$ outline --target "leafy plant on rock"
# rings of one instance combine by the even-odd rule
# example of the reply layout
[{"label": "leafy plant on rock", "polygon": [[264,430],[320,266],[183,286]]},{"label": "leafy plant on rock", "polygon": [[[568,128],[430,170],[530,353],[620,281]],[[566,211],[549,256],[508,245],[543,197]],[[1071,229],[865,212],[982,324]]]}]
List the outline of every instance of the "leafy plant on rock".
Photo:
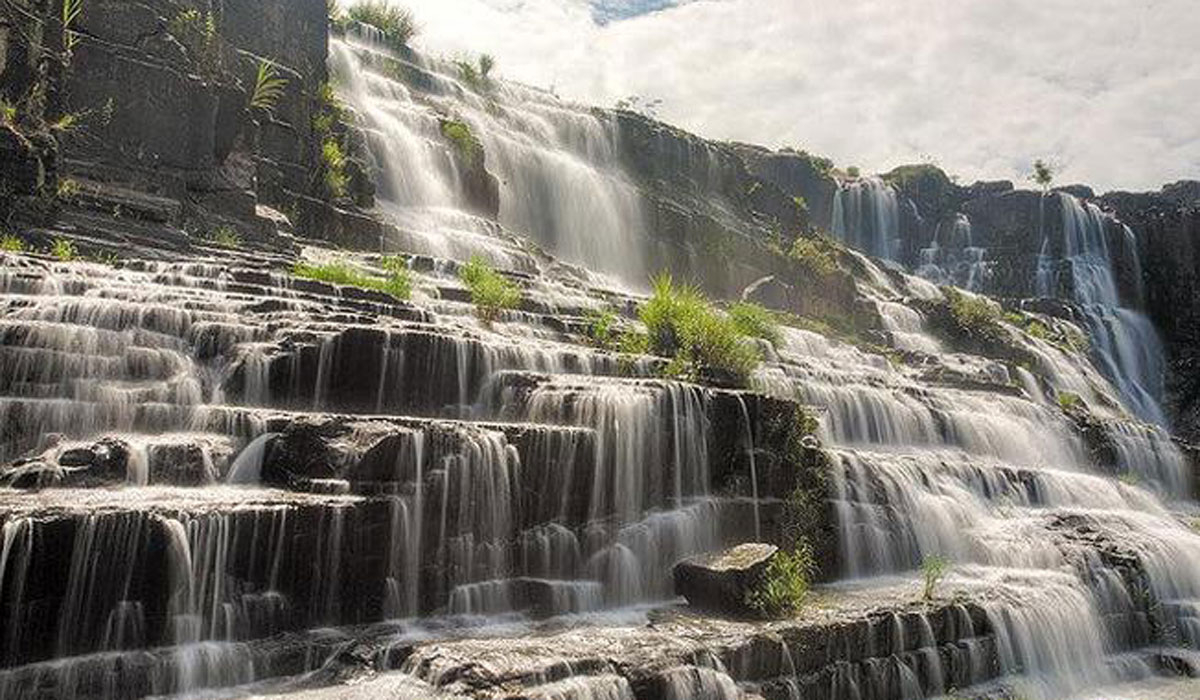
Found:
[{"label": "leafy plant on rock", "polygon": [[395,6],[384,0],[365,0],[348,8],[345,14],[349,19],[372,27],[379,31],[385,42],[397,48],[406,46],[418,32],[418,26],[412,14],[409,10]]},{"label": "leafy plant on rock", "polygon": [[274,110],[284,93],[288,80],[281,76],[278,67],[273,61],[262,59],[257,65],[255,86],[250,99],[250,107],[271,114]]},{"label": "leafy plant on rock", "polygon": [[793,614],[802,608],[810,593],[811,581],[817,570],[813,553],[807,542],[800,541],[791,551],[780,550],[771,560],[761,579],[746,595],[746,605],[765,617],[781,617]]},{"label": "leafy plant on rock", "polygon": [[696,287],[689,285],[677,285],[669,274],[661,274],[653,279],[653,295],[639,307],[639,317],[647,330],[649,351],[672,360],[667,375],[680,378],[695,379],[707,372],[714,372],[743,385],[762,361],[757,350],[733,319],[716,311]]},{"label": "leafy plant on rock", "polygon": [[923,559],[921,568],[924,581],[923,592],[923,600],[932,601],[936,593],[936,588],[949,570],[949,560],[940,555],[928,555]]},{"label": "leafy plant on rock", "polygon": [[489,325],[497,319],[502,311],[515,308],[521,303],[521,292],[518,286],[496,271],[479,256],[473,256],[468,263],[462,266],[459,271],[460,279],[468,289],[480,320]]}]

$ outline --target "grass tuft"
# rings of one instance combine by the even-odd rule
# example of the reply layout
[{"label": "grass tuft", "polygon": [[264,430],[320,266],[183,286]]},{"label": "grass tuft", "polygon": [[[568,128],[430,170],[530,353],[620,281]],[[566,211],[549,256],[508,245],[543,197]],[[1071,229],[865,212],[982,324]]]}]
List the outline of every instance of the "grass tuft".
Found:
[{"label": "grass tuft", "polygon": [[411,276],[406,265],[385,263],[384,267],[388,274],[387,278],[369,274],[363,270],[344,261],[336,261],[323,264],[314,264],[303,262],[297,262],[292,269],[292,274],[296,277],[324,282],[337,285],[354,287],[382,292],[400,300],[410,299],[412,288]]},{"label": "grass tuft", "polygon": [[479,318],[487,325],[495,321],[503,310],[515,308],[521,303],[521,292],[519,287],[491,267],[480,256],[473,256],[468,263],[460,268],[459,277],[469,290]]},{"label": "grass tuft", "polygon": [[811,548],[807,542],[800,541],[791,552],[780,550],[771,561],[761,581],[746,594],[746,605],[766,617],[780,617],[793,614],[801,609],[810,592],[811,581],[816,571],[815,561]]},{"label": "grass tuft", "polygon": [[9,234],[5,234],[0,239],[0,251],[12,253],[18,253],[26,251],[27,247],[23,239],[17,235]]},{"label": "grass tuft", "polygon": [[762,339],[774,345],[778,345],[781,340],[781,333],[778,321],[774,313],[761,305],[749,302],[739,302],[730,307],[729,314],[736,329],[748,336]]},{"label": "grass tuft", "polygon": [[419,30],[413,15],[409,10],[395,6],[384,0],[366,0],[350,7],[345,12],[345,16],[354,21],[371,26],[378,30],[387,42],[397,48],[407,45]]},{"label": "grass tuft", "polygon": [[79,256],[77,249],[74,243],[68,239],[59,237],[55,239],[50,250],[51,255],[61,262],[69,262],[77,260]]},{"label": "grass tuft", "polygon": [[649,352],[673,359],[667,370],[668,376],[695,380],[710,370],[723,375],[737,383],[745,383],[762,360],[756,349],[733,319],[716,311],[696,287],[689,285],[676,285],[670,275],[662,274],[653,279],[653,295],[639,307],[639,318],[647,328]]}]

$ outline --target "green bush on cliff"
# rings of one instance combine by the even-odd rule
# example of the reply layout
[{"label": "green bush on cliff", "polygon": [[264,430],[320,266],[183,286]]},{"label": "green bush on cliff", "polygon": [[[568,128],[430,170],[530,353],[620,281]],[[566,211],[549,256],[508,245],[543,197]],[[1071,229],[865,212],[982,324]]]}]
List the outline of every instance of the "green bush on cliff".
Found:
[{"label": "green bush on cliff", "polygon": [[351,20],[374,27],[380,32],[388,43],[396,47],[406,46],[418,32],[418,27],[412,13],[407,9],[398,7],[384,0],[368,0],[352,6],[346,10],[346,16]]},{"label": "green bush on cliff", "polygon": [[348,183],[348,177],[346,173],[346,158],[341,146],[337,140],[331,137],[323,141],[321,153],[322,181],[327,195],[332,198],[342,197],[346,194]]},{"label": "green bush on cliff", "polygon": [[781,340],[781,333],[779,324],[773,312],[760,305],[749,302],[739,302],[730,307],[729,314],[736,329],[748,336],[759,338],[765,340],[773,345],[777,345]]},{"label": "green bush on cliff", "polygon": [[220,72],[220,55],[215,15],[211,12],[202,13],[195,9],[180,11],[168,24],[168,32],[177,39],[184,48],[192,61],[206,77],[213,77]]},{"label": "green bush on cliff", "polygon": [[411,295],[411,279],[406,266],[385,267],[388,273],[386,277],[372,275],[343,261],[337,261],[321,264],[313,264],[301,261],[296,263],[292,269],[292,276],[344,286],[349,286],[382,292],[400,300],[408,300]]},{"label": "green bush on cliff", "polygon": [[26,245],[23,239],[18,236],[10,234],[5,234],[0,239],[0,251],[14,253],[24,252],[26,249]]},{"label": "green bush on cliff", "polygon": [[620,340],[620,335],[617,330],[617,314],[610,309],[589,311],[586,318],[588,322],[587,333],[591,345],[602,350],[612,350],[617,348]]},{"label": "green bush on cliff", "polygon": [[455,149],[459,156],[468,166],[473,168],[477,166],[483,154],[482,144],[477,139],[469,126],[464,122],[452,120],[441,121],[440,129],[443,136]]},{"label": "green bush on cliff", "polygon": [[838,271],[838,265],[829,242],[818,238],[799,236],[793,243],[789,256],[810,274],[820,278],[829,277]]},{"label": "green bush on cliff", "polygon": [[0,124],[7,125],[15,125],[17,118],[17,107],[9,101],[0,99]]},{"label": "green bush on cliff", "polygon": [[662,274],[653,279],[653,294],[639,309],[639,317],[647,329],[649,351],[673,359],[667,374],[680,378],[697,379],[706,371],[715,371],[739,383],[745,383],[761,361],[758,351],[732,319],[717,312],[698,289],[690,285],[676,285],[670,275]]},{"label": "green bush on cliff", "polygon": [[515,308],[521,303],[521,292],[519,287],[488,265],[484,259],[478,256],[473,256],[468,263],[460,268],[459,277],[469,291],[478,316],[487,325],[495,321],[503,310]]},{"label": "green bush on cliff", "polygon": [[51,255],[61,262],[71,262],[77,260],[79,256],[76,246],[71,240],[64,238],[56,238],[53,243],[49,251]]},{"label": "green bush on cliff", "polygon": [[947,299],[949,312],[960,329],[973,336],[984,338],[994,338],[1003,337],[1004,332],[1001,323],[1002,315],[997,306],[982,296],[968,295],[950,286],[944,289]]},{"label": "green bush on cliff", "polygon": [[780,550],[771,561],[762,578],[755,587],[747,592],[745,602],[749,607],[765,617],[780,617],[793,614],[801,609],[809,594],[812,579],[817,571],[811,547],[805,542],[798,542],[791,552]]}]

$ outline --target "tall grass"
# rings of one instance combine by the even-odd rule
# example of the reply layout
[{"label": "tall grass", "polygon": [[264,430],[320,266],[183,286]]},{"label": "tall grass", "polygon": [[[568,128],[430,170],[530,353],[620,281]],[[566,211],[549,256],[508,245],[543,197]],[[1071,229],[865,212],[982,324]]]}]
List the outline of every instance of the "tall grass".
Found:
[{"label": "tall grass", "polygon": [[808,596],[812,579],[816,572],[816,563],[809,543],[801,541],[791,552],[780,550],[770,562],[762,579],[753,589],[747,592],[746,602],[749,607],[767,617],[776,617],[790,615],[800,610]]},{"label": "tall grass", "polygon": [[379,30],[387,41],[395,46],[406,46],[418,32],[418,27],[412,14],[409,10],[395,6],[384,0],[368,0],[347,8],[344,15],[352,20],[371,26]]},{"label": "tall grass", "polygon": [[394,258],[401,263],[385,263],[386,277],[375,276],[344,261],[337,261],[321,264],[299,262],[294,265],[291,273],[296,277],[320,281],[333,284],[377,291],[384,293],[401,300],[410,299],[412,288],[411,277],[407,267],[400,258]]},{"label": "tall grass", "polygon": [[758,351],[732,318],[721,314],[711,306],[706,297],[693,285],[677,285],[669,274],[662,274],[653,279],[653,295],[639,307],[639,318],[647,329],[649,350],[659,355],[672,358],[670,373],[684,378],[695,379],[707,373],[723,374],[737,383],[745,383],[761,361]]},{"label": "tall grass", "polygon": [[479,318],[486,324],[494,322],[503,310],[516,308],[521,300],[520,288],[515,284],[489,266],[480,256],[473,256],[468,263],[459,270],[459,278],[469,290]]}]

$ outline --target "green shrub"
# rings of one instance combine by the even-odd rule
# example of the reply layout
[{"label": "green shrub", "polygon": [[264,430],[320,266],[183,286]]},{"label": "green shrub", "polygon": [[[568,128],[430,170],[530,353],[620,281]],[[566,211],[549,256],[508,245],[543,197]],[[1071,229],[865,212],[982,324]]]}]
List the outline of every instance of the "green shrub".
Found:
[{"label": "green shrub", "polygon": [[811,274],[819,278],[826,278],[837,272],[838,264],[828,242],[815,238],[800,236],[794,241],[789,256],[798,263]]},{"label": "green shrub", "polygon": [[729,313],[735,327],[745,335],[762,339],[767,341],[773,345],[777,345],[781,340],[781,333],[778,321],[774,313],[762,306],[751,302],[740,302],[730,306]]},{"label": "green shrub", "polygon": [[255,85],[250,101],[250,108],[261,110],[269,114],[274,110],[284,93],[288,80],[280,76],[278,66],[272,61],[263,59],[258,62]]},{"label": "green shrub", "polygon": [[17,106],[6,100],[0,99],[0,124],[15,125],[17,120]]},{"label": "green shrub", "polygon": [[809,206],[806,198],[801,195],[797,195],[793,197],[793,203],[799,213],[806,214],[809,212]]},{"label": "green shrub", "polygon": [[1078,394],[1065,391],[1060,391],[1057,396],[1058,404],[1063,411],[1072,411],[1078,408],[1083,408],[1084,404],[1083,400]]},{"label": "green shrub", "polygon": [[74,131],[79,127],[81,116],[79,113],[65,113],[60,116],[49,124],[49,128],[53,131],[61,133],[70,133]]},{"label": "green shrub", "polygon": [[346,11],[346,16],[350,19],[373,27],[379,31],[387,42],[396,47],[406,46],[418,32],[418,27],[410,10],[394,6],[385,0],[368,0],[351,6]]},{"label": "green shrub", "polygon": [[468,125],[463,122],[451,120],[441,121],[441,132],[444,138],[452,144],[463,161],[470,167],[476,167],[483,154],[482,146]]},{"label": "green shrub", "polygon": [[76,180],[69,178],[63,178],[58,181],[56,188],[56,194],[58,198],[66,200],[72,199],[78,195],[80,191],[80,185]]},{"label": "green shrub", "polygon": [[727,374],[734,380],[744,383],[761,361],[756,348],[750,343],[731,318],[719,314],[696,288],[690,285],[675,285],[671,276],[663,273],[653,280],[653,295],[639,307],[639,317],[648,330],[648,350],[673,360],[668,372],[671,376],[698,378],[704,370],[713,370]]},{"label": "green shrub", "polygon": [[998,308],[984,297],[966,295],[955,288],[945,288],[950,313],[958,327],[969,334],[980,337],[1003,337],[1003,330],[1000,323],[1002,317]]},{"label": "green shrub", "polygon": [[617,349],[620,353],[633,355],[644,354],[650,352],[650,343],[648,335],[632,329],[628,329],[619,336],[617,343]]},{"label": "green shrub", "polygon": [[597,348],[607,350],[615,349],[618,345],[620,338],[616,327],[617,323],[617,314],[610,309],[605,309],[601,311],[592,311],[587,314],[588,324],[587,332],[590,343]]},{"label": "green shrub", "polygon": [[946,558],[939,555],[927,555],[922,562],[922,572],[924,580],[923,599],[930,602],[935,596],[937,586],[946,574],[949,568],[949,562]]},{"label": "green shrub", "polygon": [[59,237],[55,239],[50,250],[50,254],[61,262],[70,262],[78,259],[78,253],[76,247],[73,242],[68,239]]},{"label": "green shrub", "polygon": [[18,236],[11,234],[5,234],[0,239],[0,251],[15,253],[24,252],[27,248],[23,239]]},{"label": "green shrub", "polygon": [[240,234],[234,228],[227,226],[220,226],[209,236],[209,240],[214,244],[220,247],[227,248],[239,248],[243,245],[243,240]]},{"label": "green shrub", "polygon": [[846,171],[847,175],[852,178],[858,178],[862,175],[859,167],[855,166],[849,166]]},{"label": "green shrub", "polygon": [[750,608],[767,617],[779,617],[793,614],[801,609],[809,594],[811,581],[816,572],[816,567],[812,551],[808,543],[802,541],[790,552],[782,550],[777,553],[768,566],[763,577],[754,588],[747,592],[745,602]]},{"label": "green shrub", "polygon": [[195,9],[180,11],[168,24],[168,32],[182,44],[191,59],[205,75],[212,77],[220,72],[220,55],[215,17],[212,12],[202,13]]},{"label": "green shrub", "polygon": [[468,263],[460,268],[459,277],[469,291],[478,316],[486,324],[490,324],[498,318],[501,311],[518,307],[521,300],[521,292],[518,286],[493,269],[480,256],[473,256]]},{"label": "green shrub", "polygon": [[362,270],[343,261],[337,261],[318,265],[302,262],[296,263],[292,270],[293,276],[339,285],[379,291],[401,300],[407,300],[411,295],[411,280],[406,266],[394,265],[386,268],[389,273],[388,277],[384,278],[368,274]]},{"label": "green shrub", "polygon": [[326,138],[322,144],[321,159],[323,173],[322,178],[327,195],[333,198],[345,196],[348,186],[348,177],[346,173],[346,158],[341,146],[335,138]]}]

